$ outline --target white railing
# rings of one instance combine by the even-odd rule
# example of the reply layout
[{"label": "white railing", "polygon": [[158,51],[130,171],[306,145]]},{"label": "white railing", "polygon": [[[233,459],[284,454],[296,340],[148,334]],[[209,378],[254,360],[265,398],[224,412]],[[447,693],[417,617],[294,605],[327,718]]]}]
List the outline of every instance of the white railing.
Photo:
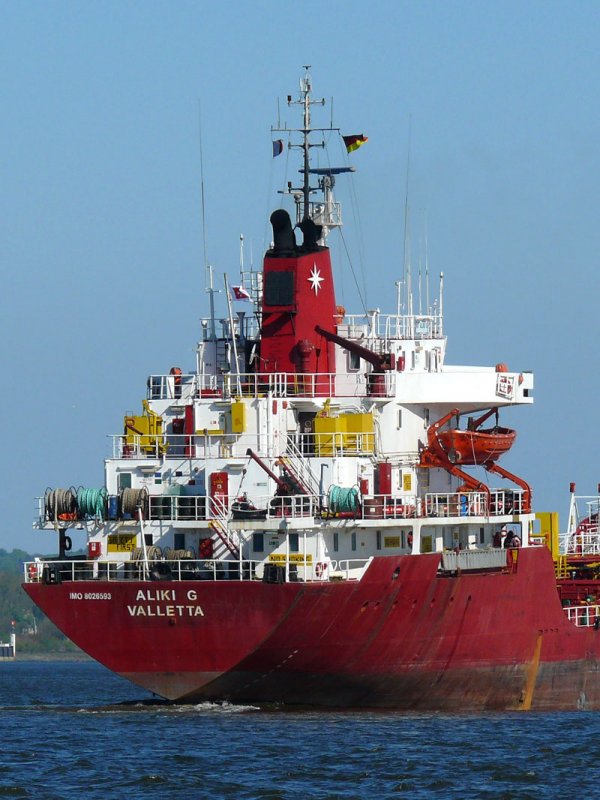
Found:
[{"label": "white railing", "polygon": [[[495,517],[519,512],[522,502],[514,503],[516,492],[509,491],[512,512],[505,512],[506,503],[497,503],[488,509],[485,494],[480,492],[464,493],[429,493],[423,498],[413,495],[394,496],[381,494],[359,497],[355,509],[335,510],[329,509],[327,497],[318,494],[272,495],[255,495],[242,497],[213,498],[202,495],[185,495],[165,494],[148,496],[148,521],[204,521],[217,520],[225,530],[228,524],[254,520],[304,519],[317,517],[330,518],[350,518],[358,520],[402,520],[436,518],[467,518],[479,516]],[[581,546],[583,550],[573,550],[568,552],[599,553],[600,549],[600,537],[578,534],[576,548]],[[39,506],[38,528],[55,527],[54,523],[45,515],[44,498],[37,498]],[[116,497],[110,495],[108,499],[109,520],[122,519],[118,515]],[[60,520],[60,526],[64,528],[82,527],[82,520]],[[502,491],[494,491],[493,495],[502,496]],[[132,519],[125,514],[123,519]]]},{"label": "white railing", "polygon": [[293,478],[299,481],[302,488],[312,494],[315,495],[319,494],[321,488],[318,480],[312,471],[309,460],[305,458],[292,439],[288,439],[286,454],[279,459],[280,463]]},{"label": "white railing", "polygon": [[580,606],[565,606],[564,610],[567,616],[568,620],[578,627],[591,627],[600,628],[600,606],[595,604]]},{"label": "white railing", "polygon": [[297,457],[370,455],[377,451],[375,432],[335,432],[280,435],[276,441],[265,434],[239,434],[221,430],[206,430],[190,434],[144,434],[110,435],[112,458],[144,459],[185,458],[195,457],[199,454],[207,458],[245,457],[248,447],[261,457],[268,458],[275,449],[284,456],[290,454]]},{"label": "white railing", "polygon": [[560,546],[560,551],[567,554],[582,555],[596,555],[600,554],[600,530],[597,525],[585,528],[583,525],[578,532],[573,533],[561,534],[559,538]]},{"label": "white railing", "polygon": [[425,498],[425,509],[424,516],[430,517],[484,516],[488,514],[488,506],[486,494],[481,492],[473,492],[471,493],[428,493]]},{"label": "white railing", "polygon": [[[151,375],[148,379],[147,400],[188,399],[195,397],[220,397],[228,399],[235,396],[254,397],[268,396],[286,398],[299,397],[331,397],[344,392],[338,392],[338,386],[347,383],[347,375],[331,373],[241,373],[230,372],[217,375],[188,374],[179,376],[167,375]],[[387,396],[393,396],[395,392],[395,375],[391,372],[385,372],[385,381]],[[364,387],[363,394],[367,391]]]},{"label": "white railing", "polygon": [[[274,554],[266,561],[248,560],[190,559],[128,560],[59,560],[25,562],[24,567],[24,583],[60,584],[93,581],[97,582],[156,581],[160,582],[199,580],[217,581],[221,580],[281,582],[325,582],[331,580],[359,580],[373,559],[351,559],[338,562],[324,557],[319,563],[310,553],[305,558],[301,553],[291,554]],[[75,599],[112,599],[105,590],[96,588]],[[268,579],[274,568],[281,569],[281,581]]]},{"label": "white railing", "polygon": [[337,327],[339,335],[351,338],[367,337],[361,342],[366,348],[373,349],[373,339],[387,341],[395,339],[435,339],[443,337],[443,319],[441,314],[400,315],[375,313],[367,317],[363,315],[346,315],[343,324]]},{"label": "white railing", "polygon": [[462,517],[485,516],[499,516],[522,513],[524,508],[523,503],[523,492],[519,490],[501,490],[491,489],[489,504],[486,493],[480,492],[458,493],[428,493],[425,499],[426,507],[423,516]]},{"label": "white railing", "polygon": [[333,567],[330,574],[330,579],[334,580],[338,578],[345,580],[360,580],[373,560],[373,556],[367,559],[351,559],[341,560],[336,563],[332,561]]}]

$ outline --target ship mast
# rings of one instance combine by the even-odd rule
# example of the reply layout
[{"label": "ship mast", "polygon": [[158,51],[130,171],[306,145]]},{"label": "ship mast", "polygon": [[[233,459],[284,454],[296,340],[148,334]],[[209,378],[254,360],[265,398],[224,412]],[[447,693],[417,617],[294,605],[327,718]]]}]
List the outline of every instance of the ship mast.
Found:
[{"label": "ship mast", "polygon": [[[302,149],[302,167],[300,171],[303,177],[301,186],[293,187],[292,182],[288,182],[287,189],[280,193],[293,195],[296,206],[296,224],[300,224],[303,220],[311,219],[317,224],[322,226],[322,242],[326,240],[330,229],[342,226],[341,207],[334,199],[333,190],[335,175],[355,171],[354,167],[311,168],[310,149],[316,147],[325,149],[325,141],[311,141],[311,135],[317,132],[326,133],[340,132],[339,128],[335,128],[331,125],[327,127],[312,127],[311,107],[315,105],[325,106],[326,99],[312,99],[312,80],[310,74],[310,65],[304,65],[305,74],[300,78],[300,94],[298,99],[294,100],[291,94],[287,96],[288,106],[300,106],[302,110],[302,128],[271,127],[272,133],[277,132],[301,134],[301,142],[289,142],[289,148],[295,147]],[[311,193],[321,192],[323,196],[322,203],[311,202]],[[312,174],[318,176],[318,186],[311,186],[310,180]]]}]

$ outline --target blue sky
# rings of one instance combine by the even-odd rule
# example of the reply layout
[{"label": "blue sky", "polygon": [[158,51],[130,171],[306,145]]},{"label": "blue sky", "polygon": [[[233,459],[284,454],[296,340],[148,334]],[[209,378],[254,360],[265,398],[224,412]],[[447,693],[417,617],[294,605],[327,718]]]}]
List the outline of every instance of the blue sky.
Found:
[{"label": "blue sky", "polygon": [[[123,414],[140,409],[147,375],[177,365],[190,370],[201,316],[206,314],[201,217],[199,123],[201,119],[206,207],[206,250],[218,276],[237,276],[240,232],[257,266],[269,237],[268,214],[278,203],[275,191],[287,178],[284,159],[272,160],[270,126],[277,120],[277,99],[296,92],[303,64],[311,64],[315,94],[334,98],[334,122],[346,133],[365,133],[370,141],[351,157],[358,170],[350,185],[338,182],[355,269],[368,283],[368,306],[394,311],[393,282],[400,278],[408,143],[411,128],[409,192],[413,241],[427,235],[430,272],[445,274],[445,325],[450,363],[494,364],[504,360],[514,370],[534,369],[536,405],[515,411],[507,421],[519,429],[518,441],[504,465],[532,481],[536,507],[566,513],[569,481],[576,480],[580,493],[592,493],[597,485],[598,426],[593,414],[598,396],[598,254],[600,250],[600,49],[600,5],[592,2],[286,2],[0,2],[0,186],[2,301],[2,416],[4,423],[0,547],[51,551],[55,536],[31,531],[35,497],[49,486],[101,486],[109,434],[121,432]],[[331,239],[340,297],[349,311],[361,311],[339,240]]]}]

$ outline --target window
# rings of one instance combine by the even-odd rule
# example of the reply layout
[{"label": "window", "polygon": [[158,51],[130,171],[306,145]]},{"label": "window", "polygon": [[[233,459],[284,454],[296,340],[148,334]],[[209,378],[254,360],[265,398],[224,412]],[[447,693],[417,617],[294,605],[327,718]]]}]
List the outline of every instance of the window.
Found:
[{"label": "window", "polygon": [[349,371],[358,371],[360,368],[360,360],[361,362],[360,356],[356,353],[349,351],[348,354],[348,367]]},{"label": "window", "polygon": [[377,550],[381,550],[381,531],[377,529],[376,534],[376,548]]},{"label": "window", "polygon": [[397,429],[401,429],[402,427],[402,409],[399,409],[397,413]]},{"label": "window", "polygon": [[264,298],[265,305],[270,306],[289,306],[293,304],[294,298],[294,273],[290,271],[282,272],[268,272],[265,277]]},{"label": "window", "polygon": [[296,531],[296,533],[291,533],[288,535],[289,545],[289,553],[299,553],[299,535]]},{"label": "window", "polygon": [[357,547],[357,541],[356,532],[352,532],[351,537],[351,547],[352,551],[356,551]]},{"label": "window", "polygon": [[252,548],[255,553],[260,553],[264,552],[264,533],[254,533],[252,539]]},{"label": "window", "polygon": [[174,549],[179,550],[185,549],[185,533],[174,533]]},{"label": "window", "polygon": [[153,538],[151,533],[145,533],[144,536],[144,543],[146,547],[151,547],[153,544]]},{"label": "window", "polygon": [[132,474],[129,472],[123,472],[118,474],[118,489],[131,488],[132,482]]},{"label": "window", "polygon": [[339,548],[339,533],[334,531],[333,536],[333,548],[334,552],[338,552]]}]

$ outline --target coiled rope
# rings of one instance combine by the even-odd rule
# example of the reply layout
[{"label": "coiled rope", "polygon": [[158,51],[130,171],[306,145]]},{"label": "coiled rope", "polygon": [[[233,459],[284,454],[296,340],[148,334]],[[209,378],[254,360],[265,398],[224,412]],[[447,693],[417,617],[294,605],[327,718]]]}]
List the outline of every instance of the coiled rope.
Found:
[{"label": "coiled rope", "polygon": [[334,513],[353,512],[357,512],[359,507],[359,493],[356,487],[347,488],[335,485],[332,485],[329,490],[328,497],[330,511]]},{"label": "coiled rope", "polygon": [[136,519],[138,515],[138,508],[141,506],[143,517],[147,519],[148,515],[148,493],[147,489],[139,489],[125,488],[121,491],[120,500],[121,514],[129,514]]},{"label": "coiled rope", "polygon": [[104,520],[107,518],[107,507],[108,493],[106,488],[95,489],[80,487],[77,491],[77,506],[82,517],[92,517]]},{"label": "coiled rope", "polygon": [[58,488],[54,489],[47,488],[44,499],[45,505],[45,512],[49,520],[55,522],[60,519],[77,519],[77,498],[75,489],[72,487],[67,489]]}]

